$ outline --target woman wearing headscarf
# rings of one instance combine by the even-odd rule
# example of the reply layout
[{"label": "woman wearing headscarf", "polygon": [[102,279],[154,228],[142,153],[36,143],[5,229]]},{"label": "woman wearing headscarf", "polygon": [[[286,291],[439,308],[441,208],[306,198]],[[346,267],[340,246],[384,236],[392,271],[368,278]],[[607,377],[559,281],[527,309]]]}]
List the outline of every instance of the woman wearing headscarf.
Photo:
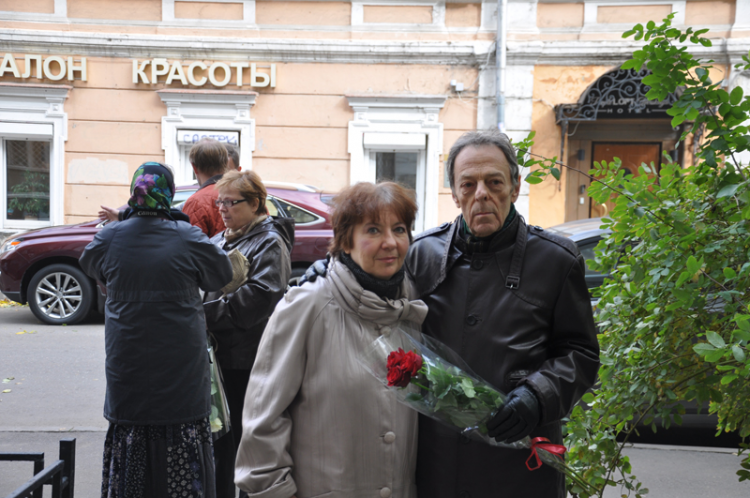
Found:
[{"label": "woman wearing headscarf", "polygon": [[86,248],[80,259],[82,270],[107,285],[107,299],[105,307],[106,389],[104,416],[110,423],[104,446],[102,498],[130,498],[215,497],[215,485],[210,422],[210,382],[204,318],[199,290],[214,291],[232,281],[232,267],[227,257],[198,228],[191,226],[183,213],[170,210],[174,189],[173,173],[161,163],[148,162],[140,166],[133,177],[128,211],[124,220],[106,225]]},{"label": "woman wearing headscarf", "polygon": [[248,262],[247,281],[233,292],[208,292],[204,298],[204,308],[208,329],[215,343],[217,360],[222,373],[231,422],[231,431],[216,441],[217,471],[217,493],[219,498],[235,497],[234,466],[242,428],[242,413],[249,376],[255,360],[257,348],[269,317],[286,290],[291,274],[291,252],[294,241],[294,221],[290,218],[278,218],[267,215],[266,202],[267,192],[258,174],[252,171],[229,171],[215,184],[218,195],[216,206],[226,228],[211,239],[220,249],[228,253],[238,251]]},{"label": "woman wearing headscarf", "polygon": [[406,321],[419,327],[427,313],[427,306],[413,296],[403,265],[411,240],[411,228],[417,208],[410,191],[394,183],[359,183],[343,191],[334,200],[332,258],[327,277],[289,290],[272,315],[263,336],[248,386],[243,419],[243,432],[234,481],[251,497],[275,498],[308,497],[345,498],[416,498],[415,476],[417,433],[417,413],[401,403],[357,362],[357,356],[380,335]]}]

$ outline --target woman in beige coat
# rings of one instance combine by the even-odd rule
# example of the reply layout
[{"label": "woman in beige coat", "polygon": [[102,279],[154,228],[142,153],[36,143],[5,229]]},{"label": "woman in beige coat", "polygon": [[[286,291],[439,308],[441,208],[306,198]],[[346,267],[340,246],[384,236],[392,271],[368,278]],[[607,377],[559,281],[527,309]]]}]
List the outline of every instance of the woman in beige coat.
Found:
[{"label": "woman in beige coat", "polygon": [[414,477],[417,439],[417,413],[403,405],[357,362],[357,355],[373,341],[403,321],[420,326],[428,311],[423,302],[409,299],[412,294],[402,266],[411,240],[411,227],[417,209],[409,190],[394,183],[360,183],[345,190],[334,199],[332,258],[327,277],[290,290],[276,308],[263,335],[248,386],[243,416],[243,431],[235,473],[236,484],[251,497],[274,498],[390,498],[416,498]]}]

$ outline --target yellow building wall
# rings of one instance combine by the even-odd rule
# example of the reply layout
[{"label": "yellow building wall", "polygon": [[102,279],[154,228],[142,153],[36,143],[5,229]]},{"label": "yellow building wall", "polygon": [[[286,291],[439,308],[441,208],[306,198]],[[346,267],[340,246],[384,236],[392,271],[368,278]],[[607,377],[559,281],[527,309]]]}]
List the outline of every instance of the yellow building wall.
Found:
[{"label": "yellow building wall", "polygon": [[[547,66],[537,65],[534,71],[534,80],[532,122],[532,129],[536,132],[535,143],[531,152],[550,158],[560,155],[561,128],[555,123],[554,105],[577,102],[580,96],[590,84],[603,74],[614,68],[610,66]],[[551,177],[539,184],[530,186],[529,201],[529,223],[546,227],[556,225],[565,222],[565,181],[568,175],[563,172],[563,181],[559,182]]]},{"label": "yellow building wall", "polygon": [[[250,115],[256,122],[256,136],[252,167],[264,180],[294,182],[314,185],[329,191],[337,191],[349,184],[348,124],[354,117],[346,98],[350,94],[415,94],[448,95],[450,80],[473,81],[477,80],[477,69],[466,66],[446,66],[430,65],[277,63],[277,87],[253,89],[259,93]],[[156,91],[167,86],[132,82],[132,59],[87,57],[88,81],[74,81],[65,106],[68,117],[68,139],[65,145],[65,221],[71,223],[95,217],[100,205],[119,206],[127,201],[131,176],[140,164],[146,161],[164,161],[164,153],[161,147],[161,120],[167,111]],[[444,126],[444,154],[460,134],[476,128],[477,100],[469,97],[458,98],[455,94],[447,99],[438,119]],[[439,222],[452,220],[457,212],[450,198],[450,189],[443,187],[442,169],[439,180]],[[168,88],[182,88],[179,83]],[[200,89],[213,88],[209,83]],[[226,89],[237,90],[234,84]]]}]

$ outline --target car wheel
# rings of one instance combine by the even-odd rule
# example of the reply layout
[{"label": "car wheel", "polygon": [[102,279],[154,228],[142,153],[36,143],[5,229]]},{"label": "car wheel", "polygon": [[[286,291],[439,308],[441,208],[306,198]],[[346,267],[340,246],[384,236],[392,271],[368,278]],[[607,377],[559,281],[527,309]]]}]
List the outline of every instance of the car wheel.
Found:
[{"label": "car wheel", "polygon": [[37,318],[48,324],[57,325],[78,323],[88,316],[95,298],[93,283],[79,268],[64,264],[54,264],[43,268],[32,277],[27,292],[27,299],[31,310]]}]

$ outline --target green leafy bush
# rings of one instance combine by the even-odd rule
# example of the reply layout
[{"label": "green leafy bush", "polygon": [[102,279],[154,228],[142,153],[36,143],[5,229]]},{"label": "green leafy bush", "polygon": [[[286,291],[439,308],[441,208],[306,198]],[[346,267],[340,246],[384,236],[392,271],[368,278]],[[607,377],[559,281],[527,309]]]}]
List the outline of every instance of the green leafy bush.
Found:
[{"label": "green leafy bush", "polygon": [[[747,167],[736,160],[737,152],[748,150],[750,143],[746,122],[750,116],[750,100],[739,87],[729,92],[708,77],[712,62],[692,57],[686,43],[710,46],[712,41],[702,37],[708,30],[680,30],[671,26],[672,14],[660,24],[637,25],[623,35],[648,42],[621,67],[639,70],[645,66],[653,73],[642,80],[649,85],[648,99],[664,100],[670,93],[680,96],[668,112],[674,126],[685,124],[682,141],[692,134],[703,137],[693,166],[683,169],[666,154],[662,166],[641,164],[640,175],[626,175],[619,161],[595,163],[589,195],[598,203],[613,202],[614,207],[602,223],[613,232],[597,246],[596,269],[613,274],[598,291],[597,320],[600,328],[601,358],[600,380],[594,391],[583,398],[588,408],[576,407],[568,420],[566,442],[569,447],[569,463],[602,494],[607,485],[621,487],[623,494],[639,497],[649,492],[632,476],[630,463],[616,437],[625,438],[644,427],[658,428],[655,421],[658,416],[666,427],[681,423],[685,402],[693,401],[718,415],[717,433],[736,430],[744,438],[750,436],[750,252],[750,185]],[[548,176],[561,177],[557,159],[530,159],[526,153],[533,142],[533,134],[520,143],[519,155],[526,165],[538,168],[526,178],[531,183],[538,183]],[[744,454],[739,480],[750,479],[750,457]],[[592,496],[574,483],[567,484],[573,496]],[[738,70],[750,70],[750,57],[745,57]]]}]

